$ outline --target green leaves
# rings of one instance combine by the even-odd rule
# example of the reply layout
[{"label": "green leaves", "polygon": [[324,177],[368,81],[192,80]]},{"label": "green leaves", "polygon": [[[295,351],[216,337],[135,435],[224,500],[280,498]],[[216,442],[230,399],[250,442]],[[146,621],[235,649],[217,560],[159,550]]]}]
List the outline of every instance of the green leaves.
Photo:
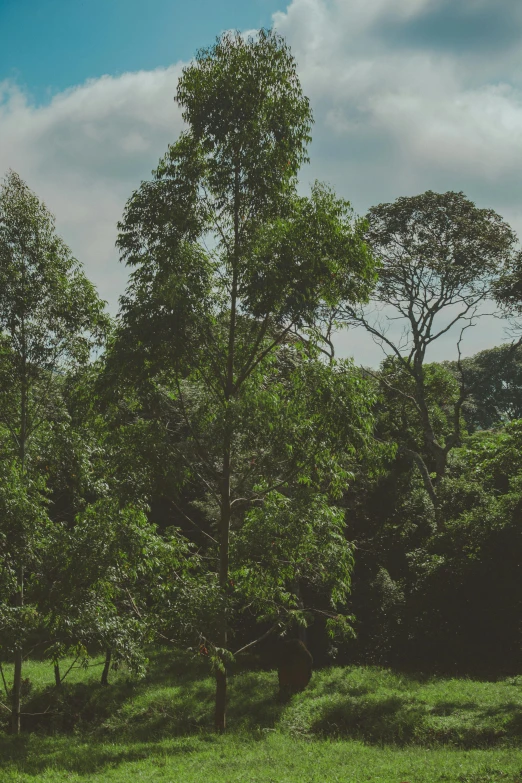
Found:
[{"label": "green leaves", "polygon": [[344,515],[341,510],[329,505],[327,497],[313,492],[303,491],[287,496],[275,491],[266,496],[263,505],[248,512],[241,528],[233,539],[231,573],[235,588],[242,596],[244,601],[253,602],[267,619],[285,618],[286,611],[298,608],[298,587],[311,586],[328,596],[331,610],[345,604],[349,591],[353,557],[352,548],[344,536]]},{"label": "green leaves", "polygon": [[205,253],[198,245],[180,241],[164,259],[161,254],[152,254],[149,247],[144,251],[144,262],[131,276],[131,281],[125,296],[121,298],[121,312],[124,328],[117,330],[112,364],[124,364],[138,373],[147,367],[149,374],[167,366],[182,372],[187,368],[197,366],[202,354],[205,361],[205,344],[212,327],[213,296],[212,291],[212,265]]},{"label": "green leaves", "polygon": [[108,322],[103,312],[103,304],[67,247],[55,232],[53,217],[16,173],[10,172],[0,190],[0,330],[16,356],[25,355],[31,366],[50,371],[71,362],[85,361],[89,356],[89,351],[102,337]]},{"label": "green leaves", "polygon": [[427,285],[429,290],[436,291],[443,284],[445,290],[442,295],[450,298],[468,287],[471,292],[476,289],[481,290],[481,284],[491,274],[499,271],[512,254],[517,237],[505,221],[491,209],[479,209],[461,193],[450,192],[441,194],[428,191],[418,196],[400,198],[391,204],[382,204],[370,209],[368,216],[369,221],[368,240],[377,253],[385,260],[380,283],[384,291],[400,291],[402,296],[411,278],[411,296],[415,291],[415,278],[420,286],[416,296],[422,297],[422,286]]},{"label": "green leaves", "polygon": [[12,465],[11,473],[0,478],[5,513],[0,515],[0,580],[6,580],[0,599],[0,628],[15,657],[16,664],[12,698],[13,731],[20,731],[20,702],[23,647],[32,633],[38,631],[44,623],[42,608],[42,587],[46,562],[60,521],[50,518],[47,485],[49,463],[42,456],[53,437],[55,427],[61,435],[53,441],[68,440],[64,432],[69,422],[63,397],[64,375],[88,364],[93,350],[102,345],[109,323],[101,300],[64,243],[56,234],[53,217],[17,174],[10,172],[0,188],[0,432],[7,465]]},{"label": "green leaves", "polygon": [[508,315],[516,315],[520,314],[522,307],[522,253],[518,251],[513,258],[508,260],[497,279],[493,283],[493,294],[495,299]]},{"label": "green leaves", "polygon": [[262,317],[269,313],[281,324],[290,321],[299,326],[314,324],[322,307],[334,307],[341,301],[354,303],[367,300],[375,281],[373,260],[363,240],[364,222],[355,219],[349,203],[339,198],[325,185],[315,182],[310,198],[296,197],[287,203],[287,210],[279,220],[265,224],[253,239],[245,270],[240,276],[239,291],[244,297],[246,310],[256,317]]},{"label": "green leaves", "polygon": [[[198,52],[195,61],[182,72],[177,96],[189,126],[158,165],[153,182],[144,182],[127,204],[117,243],[124,261],[135,268],[126,295],[121,299],[120,328],[116,345],[120,365],[129,363],[151,374],[168,367],[183,375],[198,367],[218,390],[236,384],[236,391],[270,346],[275,347],[292,328],[311,327],[342,300],[353,303],[366,300],[375,282],[375,264],[363,240],[364,222],[354,218],[350,205],[325,186],[316,183],[309,198],[297,197],[295,175],[304,158],[311,120],[307,98],[302,95],[293,60],[284,40],[271,31],[261,31],[257,38],[245,40],[240,35],[224,34],[212,48]],[[231,368],[235,378],[224,378]]]},{"label": "green leaves", "polygon": [[0,417],[10,430],[17,453],[26,455],[29,438],[59,403],[59,378],[64,372],[87,362],[93,349],[102,343],[109,322],[102,302],[63,242],[55,233],[53,217],[17,175],[12,171],[5,179],[0,191]]},{"label": "green leaves", "polygon": [[[23,643],[42,621],[36,597],[38,592],[35,586],[51,536],[52,524],[47,512],[47,501],[44,481],[32,480],[23,474],[17,461],[11,460],[4,454],[0,463],[0,634],[3,646],[11,649]],[[26,599],[24,605],[11,599],[19,590],[21,572],[26,575]]]},{"label": "green leaves", "polygon": [[309,141],[312,118],[308,100],[302,94],[293,58],[283,38],[273,31],[261,30],[256,38],[245,39],[238,33],[226,33],[219,38],[214,46],[198,52],[193,63],[185,68],[179,82],[176,98],[183,110],[183,117],[190,127],[194,139],[201,145],[207,165],[208,186],[222,208],[228,209],[232,206],[239,188],[243,197],[242,218],[268,216],[277,207],[284,192],[306,158],[306,146]]}]

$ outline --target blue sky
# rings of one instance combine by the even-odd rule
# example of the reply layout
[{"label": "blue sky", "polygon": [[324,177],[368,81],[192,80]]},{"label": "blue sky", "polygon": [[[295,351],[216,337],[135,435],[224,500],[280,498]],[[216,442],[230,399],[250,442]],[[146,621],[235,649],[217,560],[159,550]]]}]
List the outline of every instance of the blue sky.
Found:
[{"label": "blue sky", "polygon": [[116,75],[126,71],[148,70],[189,59],[197,48],[211,44],[222,30],[231,28],[246,29],[270,26],[271,16],[282,5],[276,0],[222,0],[218,2],[206,0],[99,0],[0,0],[0,28],[3,32],[0,50],[0,78],[12,78],[27,88],[38,103],[46,102],[54,94],[66,88],[106,74]]},{"label": "blue sky", "polygon": [[[128,276],[115,250],[116,228],[127,200],[184,127],[178,106],[172,101],[182,67],[200,46],[208,46],[225,29],[249,30],[272,25],[285,36],[296,59],[303,90],[310,99],[315,118],[309,165],[302,170],[300,186],[304,192],[315,178],[328,182],[363,215],[370,206],[426,191],[462,191],[479,206],[493,208],[522,234],[522,0],[201,0],[141,0],[0,0],[0,178],[9,167],[18,172],[56,216],[57,228],[115,313]],[[489,318],[467,332],[464,352],[468,355],[503,341],[505,323]],[[367,336],[352,332],[339,338],[340,352],[366,364],[377,364],[383,355]],[[432,360],[454,357],[456,337],[451,333],[434,345]],[[401,326],[390,322],[391,333]]]}]

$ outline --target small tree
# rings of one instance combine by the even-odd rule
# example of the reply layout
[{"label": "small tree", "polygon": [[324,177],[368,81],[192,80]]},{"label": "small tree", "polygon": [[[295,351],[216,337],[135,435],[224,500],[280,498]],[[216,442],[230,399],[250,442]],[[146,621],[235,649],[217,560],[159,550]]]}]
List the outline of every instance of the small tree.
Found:
[{"label": "small tree", "polygon": [[[448,333],[453,327],[460,328],[457,346],[459,358],[464,331],[475,324],[480,315],[479,307],[492,294],[492,283],[500,271],[514,256],[516,236],[504,220],[492,210],[478,208],[461,193],[439,194],[429,191],[424,194],[373,207],[368,214],[367,240],[382,263],[374,299],[379,308],[386,308],[381,319],[372,319],[370,311],[348,305],[344,309],[344,317],[349,324],[363,326],[395,361],[395,372],[403,376],[405,383],[393,385],[394,389],[407,398],[416,411],[421,423],[427,460],[417,451],[402,446],[402,451],[408,453],[420,467],[425,486],[433,503],[437,503],[437,485],[446,472],[448,454],[461,440],[461,409],[471,390],[463,382],[451,405],[452,409],[443,433],[437,433],[430,411],[428,382],[425,366],[427,351],[434,342]],[[388,332],[392,319],[405,327],[400,338],[395,340]],[[385,372],[380,375],[380,381],[385,385],[390,383]]]},{"label": "small tree", "polygon": [[56,641],[49,650],[56,661],[72,650],[84,655],[94,648],[105,651],[106,661],[102,676],[102,685],[108,685],[108,673],[111,662],[123,661],[136,671],[142,671],[144,664],[144,645],[155,638],[156,631],[161,627],[166,603],[174,599],[177,586],[173,581],[173,574],[182,582],[190,562],[190,546],[174,530],[170,535],[158,536],[155,524],[148,521],[145,512],[132,505],[122,506],[112,493],[87,506],[84,512],[78,514],[72,529],[57,528],[46,570],[57,577],[50,583],[42,604],[46,615],[46,623]]},{"label": "small tree", "polygon": [[[177,99],[188,127],[161,162],[152,182],[143,183],[127,204],[118,242],[124,260],[134,268],[128,292],[121,302],[119,354],[124,363],[155,379],[174,408],[182,413],[198,473],[217,509],[218,584],[215,589],[216,729],[224,731],[229,648],[231,523],[244,509],[245,458],[243,448],[249,415],[244,402],[251,396],[250,415],[256,416],[255,388],[265,391],[265,403],[270,399],[269,367],[276,350],[299,328],[313,326],[323,309],[343,300],[353,304],[366,299],[374,281],[373,261],[362,239],[364,224],[354,219],[348,204],[322,185],[314,185],[310,198],[296,195],[296,175],[305,158],[312,120],[308,100],[302,95],[294,61],[283,39],[273,32],[262,30],[256,39],[225,33],[212,48],[200,51],[179,80]],[[249,502],[260,502],[271,488],[268,484],[247,496]],[[285,462],[276,484],[282,487],[297,471],[284,472]],[[273,406],[285,404],[273,393]]]},{"label": "small tree", "polygon": [[[53,217],[17,174],[9,172],[0,189],[0,420],[9,437],[8,450],[16,466],[16,473],[22,485],[38,485],[37,453],[38,432],[60,413],[60,385],[64,374],[72,367],[88,361],[93,347],[100,343],[107,320],[103,312],[103,303],[64,243],[56,234]],[[24,613],[24,583],[29,576],[21,553],[32,548],[31,537],[36,534],[34,526],[21,525],[19,529],[28,535],[16,544],[20,557],[9,601],[21,618]],[[20,732],[20,695],[23,633],[15,644],[14,654],[15,672],[12,701],[12,730],[16,733]]]}]

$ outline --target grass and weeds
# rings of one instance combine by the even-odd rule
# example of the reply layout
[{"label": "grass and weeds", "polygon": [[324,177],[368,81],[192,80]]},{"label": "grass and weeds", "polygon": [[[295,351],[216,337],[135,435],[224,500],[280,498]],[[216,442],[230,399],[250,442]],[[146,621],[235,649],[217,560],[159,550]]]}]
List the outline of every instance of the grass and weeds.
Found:
[{"label": "grass and weeds", "polygon": [[381,783],[454,781],[458,783],[522,783],[522,679],[513,678],[490,682],[461,679],[415,678],[376,668],[334,668],[316,672],[307,690],[281,705],[277,699],[277,678],[274,672],[239,671],[231,678],[227,736],[217,737],[212,733],[213,683],[202,662],[189,663],[164,652],[152,657],[147,677],[138,681],[125,671],[112,672],[109,688],[99,686],[100,667],[72,670],[62,688],[54,689],[52,667],[42,662],[29,662],[25,669],[28,692],[24,706],[24,732],[19,738],[0,733],[0,781],[113,781],[119,783],[134,780],[221,783],[361,783],[366,780]]}]

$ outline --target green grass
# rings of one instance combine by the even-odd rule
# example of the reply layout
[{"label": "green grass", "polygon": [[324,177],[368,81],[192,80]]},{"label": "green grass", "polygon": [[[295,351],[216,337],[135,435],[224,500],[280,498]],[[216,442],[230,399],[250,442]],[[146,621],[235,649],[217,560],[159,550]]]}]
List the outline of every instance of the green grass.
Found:
[{"label": "green grass", "polygon": [[415,748],[373,747],[354,741],[310,741],[294,739],[277,733],[261,738],[233,736],[220,737],[208,736],[161,741],[156,743],[116,744],[28,737],[16,749],[12,743],[10,759],[1,754],[0,772],[2,783],[39,781],[113,781],[117,783],[139,780],[155,783],[202,783],[353,783],[371,782],[376,783],[433,783],[441,781],[456,783],[490,783],[500,781],[514,783],[522,782],[522,758],[520,752],[513,749],[471,751]]},{"label": "green grass", "polygon": [[277,701],[277,678],[275,672],[241,671],[230,678],[229,734],[219,738],[212,733],[213,682],[201,662],[189,663],[162,652],[153,658],[146,679],[138,682],[124,670],[112,673],[110,688],[98,686],[101,667],[72,671],[60,692],[53,688],[52,667],[42,662],[28,662],[23,673],[32,683],[23,708],[26,713],[45,713],[25,716],[25,732],[18,738],[0,732],[0,782],[115,781],[207,783],[361,783],[366,780],[375,783],[433,783],[440,781],[460,783],[522,783],[522,682],[515,678],[486,683],[462,679],[419,679],[376,668],[336,668],[315,672],[308,689],[283,705]]}]

